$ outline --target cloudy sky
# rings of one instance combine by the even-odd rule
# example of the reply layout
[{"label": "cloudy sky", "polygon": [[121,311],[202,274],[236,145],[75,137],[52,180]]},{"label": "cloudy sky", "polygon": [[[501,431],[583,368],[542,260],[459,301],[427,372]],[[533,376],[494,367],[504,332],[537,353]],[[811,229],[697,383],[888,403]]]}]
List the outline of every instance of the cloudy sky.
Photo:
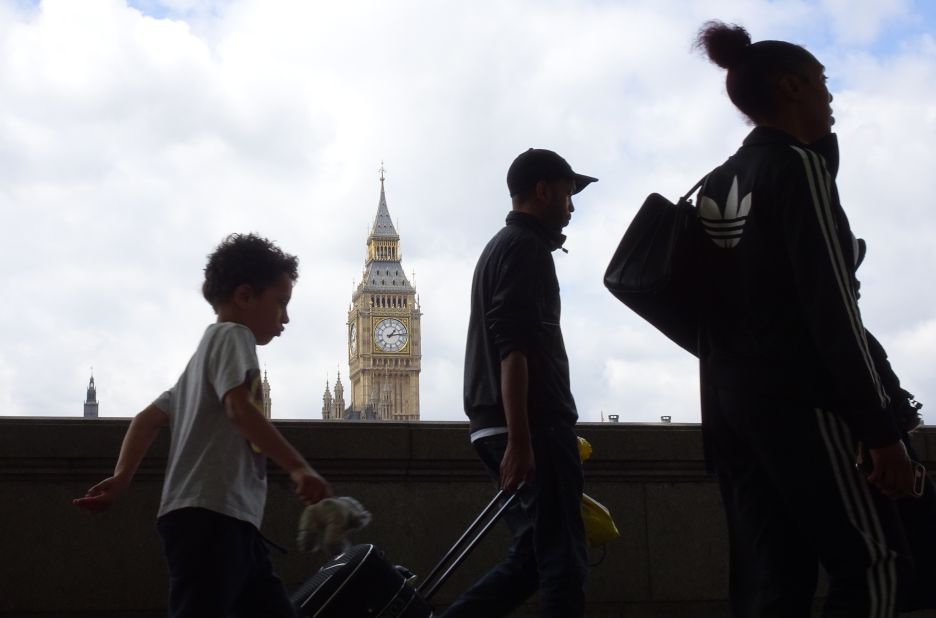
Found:
[{"label": "cloudy sky", "polygon": [[602,179],[578,197],[565,254],[555,254],[563,297],[563,325],[581,418],[590,421],[614,412],[629,421],[698,421],[696,363],[611,297],[600,283],[604,269],[627,223],[649,191],[675,197],[734,151],[749,129],[724,95],[723,73],[690,49],[695,31],[711,17],[744,24],[756,39],[779,38],[807,45],[828,68],[842,153],[839,187],[853,228],[870,246],[861,274],[865,323],[883,341],[904,384],[924,402],[927,421],[936,424],[936,286],[932,286],[936,230],[936,11],[928,0],[474,0],[316,1],[0,0],[0,212],[5,233],[0,250],[0,414],[79,416],[92,365],[103,416],[131,416],[174,382],[214,314],[198,293],[206,254],[230,231],[256,231],[301,257],[301,272],[286,333],[258,353],[270,377],[275,418],[319,418],[325,379],[346,378],[345,323],[353,283],[362,274],[366,235],[377,209],[379,161],[385,161],[388,204],[402,238],[403,265],[415,278],[423,309],[422,417],[431,420],[461,420],[461,369],[471,270],[484,243],[501,226],[509,205],[503,175],[514,156],[529,146],[555,148],[579,171]]}]

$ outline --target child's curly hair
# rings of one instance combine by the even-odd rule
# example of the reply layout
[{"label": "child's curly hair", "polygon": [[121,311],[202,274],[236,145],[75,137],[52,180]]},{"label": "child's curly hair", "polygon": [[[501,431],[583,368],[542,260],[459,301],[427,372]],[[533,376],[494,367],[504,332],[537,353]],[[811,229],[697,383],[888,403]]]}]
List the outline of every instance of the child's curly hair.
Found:
[{"label": "child's curly hair", "polygon": [[270,241],[255,234],[234,234],[226,237],[208,257],[208,262],[204,270],[205,278],[202,288],[203,296],[214,307],[229,300],[238,286],[248,284],[258,293],[273,284],[280,275],[287,274],[293,282],[298,278],[298,257],[285,253]]}]

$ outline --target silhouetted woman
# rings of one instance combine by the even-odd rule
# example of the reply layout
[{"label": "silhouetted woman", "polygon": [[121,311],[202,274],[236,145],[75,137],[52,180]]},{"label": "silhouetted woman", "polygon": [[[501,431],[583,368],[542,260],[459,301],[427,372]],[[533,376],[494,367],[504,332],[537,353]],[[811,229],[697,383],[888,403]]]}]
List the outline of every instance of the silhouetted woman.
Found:
[{"label": "silhouetted woman", "polygon": [[[726,86],[730,100],[755,126],[738,151],[706,179],[698,201],[706,237],[701,260],[705,272],[700,347],[704,434],[710,459],[718,475],[728,523],[731,552],[731,602],[735,617],[809,617],[820,561],[830,576],[830,586],[824,616],[882,617],[895,615],[898,579],[907,566],[892,497],[910,494],[913,469],[887,406],[888,400],[873,361],[858,306],[855,273],[860,252],[840,204],[834,178],[837,166],[837,144],[831,130],[833,118],[823,65],[803,47],[783,41],[753,41],[742,27],[710,22],[702,27],[696,43],[715,64],[727,70]],[[855,456],[859,441],[869,449],[874,468],[870,475],[855,468]]]}]

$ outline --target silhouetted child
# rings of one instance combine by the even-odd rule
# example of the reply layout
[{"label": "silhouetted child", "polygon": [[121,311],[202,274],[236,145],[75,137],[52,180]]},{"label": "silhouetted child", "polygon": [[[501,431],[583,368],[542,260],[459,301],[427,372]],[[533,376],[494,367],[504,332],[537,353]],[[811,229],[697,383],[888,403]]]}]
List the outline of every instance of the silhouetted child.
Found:
[{"label": "silhouetted child", "polygon": [[106,510],[129,485],[145,453],[163,425],[170,426],[170,450],[157,522],[170,572],[169,611],[171,617],[258,616],[296,616],[284,586],[274,573],[260,529],[266,497],[266,460],[267,456],[288,472],[300,498],[309,505],[332,494],[328,484],[265,417],[256,347],[280,335],[288,320],[287,308],[298,273],[298,260],[259,236],[232,234],[209,256],[202,293],[217,315],[217,322],[207,328],[191,360],[176,384],[134,417],[124,438],[113,476],[93,486],[84,497],[73,500],[74,504],[94,512]]}]

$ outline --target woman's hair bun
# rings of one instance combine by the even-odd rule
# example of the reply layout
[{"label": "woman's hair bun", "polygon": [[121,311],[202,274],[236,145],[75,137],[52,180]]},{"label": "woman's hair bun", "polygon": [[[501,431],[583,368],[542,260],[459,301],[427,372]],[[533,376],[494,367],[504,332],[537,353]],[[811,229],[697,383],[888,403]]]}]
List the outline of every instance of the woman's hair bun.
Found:
[{"label": "woman's hair bun", "polygon": [[694,47],[704,50],[711,61],[723,69],[730,69],[739,65],[744,59],[746,53],[752,43],[750,35],[743,27],[736,25],[731,25],[718,21],[708,21],[700,28]]}]

